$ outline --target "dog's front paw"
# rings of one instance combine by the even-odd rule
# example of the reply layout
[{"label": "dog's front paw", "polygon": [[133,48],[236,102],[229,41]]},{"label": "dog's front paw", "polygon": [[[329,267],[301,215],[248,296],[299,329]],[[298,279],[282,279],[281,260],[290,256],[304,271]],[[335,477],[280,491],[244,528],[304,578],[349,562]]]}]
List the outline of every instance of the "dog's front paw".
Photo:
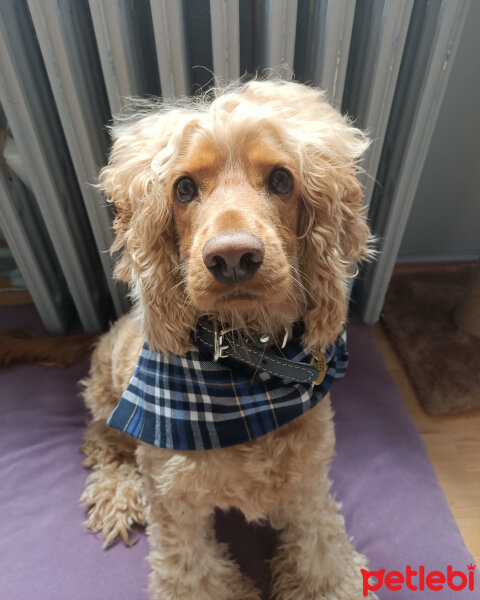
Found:
[{"label": "dog's front paw", "polygon": [[273,586],[273,600],[361,600],[365,598],[369,600],[379,600],[373,592],[369,591],[367,596],[363,596],[363,581],[361,569],[366,568],[367,562],[364,556],[358,553],[354,552],[346,568],[332,573],[325,573],[319,577],[320,569],[312,569],[311,572],[305,571],[300,574],[296,571],[295,566],[289,562],[286,555],[280,556],[273,560],[272,568],[274,577]]},{"label": "dog's front paw", "polygon": [[180,586],[173,588],[163,582],[160,583],[153,578],[149,589],[152,600],[261,600],[261,594],[251,581],[245,580],[241,583],[233,581],[223,581],[220,587],[212,586],[211,583],[200,584],[195,590]]},{"label": "dog's front paw", "polygon": [[150,576],[150,584],[149,589],[151,600],[261,600],[261,593],[252,580],[241,572],[237,564],[218,557],[209,565],[201,561],[191,562],[185,570],[186,565],[175,559],[175,553],[167,557],[158,552],[153,551],[148,558],[154,569]]},{"label": "dog's front paw", "polygon": [[370,600],[378,600],[378,597],[372,591],[368,591],[365,597],[364,590],[362,570],[367,568],[367,560],[365,556],[355,551],[354,551],[351,558],[342,572],[339,573],[339,580],[335,583],[331,583],[330,590],[325,596],[325,600],[359,600],[363,599]]},{"label": "dog's front paw", "polygon": [[102,465],[94,468],[88,477],[86,488],[81,497],[81,501],[88,507],[88,517],[85,525],[94,532],[102,532],[105,541],[104,548],[112,543],[119,536],[127,546],[133,545],[138,539],[129,537],[133,525],[137,524],[142,526],[146,525],[145,513],[146,509],[146,500],[143,490],[142,479],[134,464],[112,464],[107,466]]}]

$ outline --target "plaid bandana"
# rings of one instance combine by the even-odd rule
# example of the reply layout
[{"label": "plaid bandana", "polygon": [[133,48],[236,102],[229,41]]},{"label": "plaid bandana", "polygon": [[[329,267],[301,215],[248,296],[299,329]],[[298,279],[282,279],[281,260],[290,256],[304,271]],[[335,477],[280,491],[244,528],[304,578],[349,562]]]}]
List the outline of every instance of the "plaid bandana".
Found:
[{"label": "plaid bandana", "polygon": [[[202,450],[226,447],[247,442],[262,436],[288,423],[318,404],[328,392],[334,380],[343,377],[347,366],[346,335],[344,331],[325,354],[327,369],[323,380],[319,385],[298,383],[274,376],[230,358],[213,362],[210,349],[200,344],[193,350],[182,356],[167,356],[150,349],[145,341],[133,375],[127,389],[107,421],[110,426],[142,441],[163,448],[181,450]],[[307,362],[309,357],[299,342],[288,342],[279,355],[298,363]]]}]

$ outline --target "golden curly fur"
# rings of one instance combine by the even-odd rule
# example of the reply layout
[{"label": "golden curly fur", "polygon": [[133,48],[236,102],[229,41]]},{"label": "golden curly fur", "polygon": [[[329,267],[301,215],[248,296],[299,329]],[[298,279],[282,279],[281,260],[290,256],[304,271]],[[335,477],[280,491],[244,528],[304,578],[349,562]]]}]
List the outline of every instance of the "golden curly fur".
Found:
[{"label": "golden curly fur", "polygon": [[[92,469],[83,498],[89,508],[88,527],[103,532],[107,544],[119,535],[129,544],[129,530],[134,522],[148,523],[152,598],[166,600],[259,600],[260,593],[215,538],[212,526],[214,508],[238,507],[248,520],[268,519],[279,532],[279,546],[272,564],[274,598],[281,600],[360,599],[362,591],[360,569],[366,564],[347,538],[343,520],[329,494],[328,467],[335,444],[329,397],[308,413],[272,433],[248,443],[224,449],[201,451],[165,450],[137,442],[108,428],[104,422],[126,388],[145,336],[154,350],[181,355],[189,349],[198,316],[207,314],[233,327],[276,334],[300,318],[305,322],[304,344],[313,349],[322,349],[336,339],[346,320],[348,283],[357,262],[368,256],[369,231],[365,221],[361,189],[356,178],[358,162],[369,141],[326,102],[322,92],[296,83],[280,81],[255,81],[215,91],[213,100],[206,98],[142,107],[134,116],[119,120],[113,128],[114,142],[108,165],[100,172],[100,185],[116,209],[114,251],[121,251],[115,275],[130,284],[134,306],[100,341],[94,353],[90,375],[84,383],[84,398],[94,418],[87,428],[83,450]],[[251,280],[225,284],[214,279],[202,260],[202,249],[211,237],[232,230],[248,231],[264,242],[264,261]],[[275,194],[268,185],[270,174],[279,167],[291,173],[291,185],[285,194]],[[197,186],[194,200],[179,203],[175,190],[180,178],[189,177]]]}]

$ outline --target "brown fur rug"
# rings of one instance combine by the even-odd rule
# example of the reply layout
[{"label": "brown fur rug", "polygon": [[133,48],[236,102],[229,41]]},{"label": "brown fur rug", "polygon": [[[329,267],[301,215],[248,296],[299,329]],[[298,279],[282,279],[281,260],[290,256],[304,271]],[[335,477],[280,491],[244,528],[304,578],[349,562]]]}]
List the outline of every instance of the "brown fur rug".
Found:
[{"label": "brown fur rug", "polygon": [[80,360],[89,358],[98,340],[98,336],[81,334],[58,337],[39,337],[28,328],[24,327],[0,332],[0,366],[6,366],[14,362],[37,363],[45,367],[67,367]]},{"label": "brown fur rug", "polygon": [[475,269],[475,263],[457,263],[450,265],[426,265],[409,270],[402,265],[396,271],[390,284],[383,311],[383,325],[392,343],[405,366],[410,380],[425,411],[433,415],[453,414],[480,407],[480,338],[464,333],[457,328],[453,319],[455,305],[466,291]]}]

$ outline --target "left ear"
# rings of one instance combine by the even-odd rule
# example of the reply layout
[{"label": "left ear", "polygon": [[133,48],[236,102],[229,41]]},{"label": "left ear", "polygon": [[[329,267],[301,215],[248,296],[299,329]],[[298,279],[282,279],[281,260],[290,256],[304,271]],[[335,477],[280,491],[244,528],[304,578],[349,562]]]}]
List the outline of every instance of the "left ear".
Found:
[{"label": "left ear", "polygon": [[353,167],[343,177],[342,188],[343,186],[343,196],[340,202],[340,207],[342,218],[339,241],[343,257],[343,259],[351,263],[355,263],[369,258],[371,251],[369,244],[371,240],[370,230],[366,221],[366,208],[363,202],[363,191],[357,178]]},{"label": "left ear", "polygon": [[370,233],[365,217],[365,209],[363,205],[363,192],[357,179],[354,165],[340,166],[318,158],[316,162],[317,169],[311,169],[304,183],[303,203],[306,221],[304,232],[299,241],[301,266],[304,276],[304,284],[308,291],[308,308],[304,318],[306,329],[304,341],[309,348],[324,348],[334,341],[343,328],[347,317],[349,279],[354,271],[356,262],[368,257]]}]

